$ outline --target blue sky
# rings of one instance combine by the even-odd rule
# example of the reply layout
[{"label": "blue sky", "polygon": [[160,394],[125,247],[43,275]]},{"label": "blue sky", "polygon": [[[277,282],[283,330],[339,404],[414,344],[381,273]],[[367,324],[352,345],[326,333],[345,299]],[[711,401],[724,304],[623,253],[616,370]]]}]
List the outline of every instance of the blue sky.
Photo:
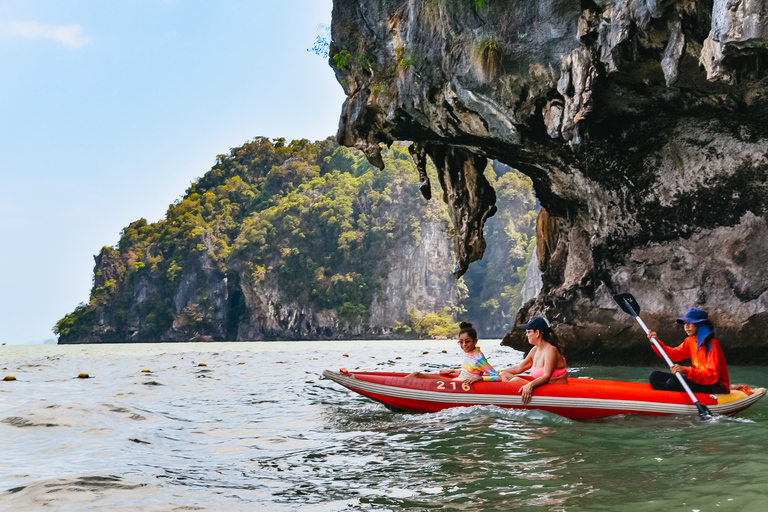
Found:
[{"label": "blue sky", "polygon": [[329,25],[332,0],[254,1],[134,0],[0,0],[0,174],[3,186],[0,204],[0,342],[11,344],[41,342],[54,336],[50,330],[57,320],[88,299],[95,256],[103,245],[116,245],[121,229],[142,216],[151,222],[161,219],[167,208],[198,177],[212,167],[216,156],[257,136],[318,139],[335,134],[344,95],[325,59],[307,51],[314,43],[320,25]]}]

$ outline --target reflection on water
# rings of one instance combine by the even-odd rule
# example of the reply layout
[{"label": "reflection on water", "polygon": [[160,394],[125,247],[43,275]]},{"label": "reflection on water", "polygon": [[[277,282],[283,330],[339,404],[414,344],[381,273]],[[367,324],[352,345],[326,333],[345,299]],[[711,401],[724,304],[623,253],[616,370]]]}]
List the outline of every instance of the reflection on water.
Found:
[{"label": "reflection on water", "polygon": [[[539,411],[517,411],[491,407],[460,408],[424,415],[397,413],[320,377],[322,370],[342,367],[392,371],[429,370],[458,364],[461,358],[452,340],[399,342],[227,343],[82,346],[4,346],[0,353],[3,371],[19,380],[0,383],[0,510],[85,510],[118,511],[134,507],[152,511],[191,510],[484,510],[622,511],[649,510],[761,510],[764,493],[759,477],[768,467],[767,405],[759,402],[739,418],[720,418],[704,425],[695,417],[622,416],[580,423]],[[643,381],[651,368],[586,367],[573,370],[580,376]],[[486,341],[482,347],[492,364],[502,367],[518,363],[522,355]],[[732,381],[765,386],[765,368],[731,368]],[[76,379],[83,371],[95,378]]]}]

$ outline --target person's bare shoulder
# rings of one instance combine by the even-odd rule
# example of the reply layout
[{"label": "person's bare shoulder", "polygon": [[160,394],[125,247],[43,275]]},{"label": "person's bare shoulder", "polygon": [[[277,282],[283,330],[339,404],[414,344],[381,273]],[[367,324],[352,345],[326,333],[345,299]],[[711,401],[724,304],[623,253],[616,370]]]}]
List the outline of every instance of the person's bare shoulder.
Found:
[{"label": "person's bare shoulder", "polygon": [[549,345],[542,353],[546,355],[548,357],[557,357],[559,354],[559,352],[555,346],[551,345]]}]

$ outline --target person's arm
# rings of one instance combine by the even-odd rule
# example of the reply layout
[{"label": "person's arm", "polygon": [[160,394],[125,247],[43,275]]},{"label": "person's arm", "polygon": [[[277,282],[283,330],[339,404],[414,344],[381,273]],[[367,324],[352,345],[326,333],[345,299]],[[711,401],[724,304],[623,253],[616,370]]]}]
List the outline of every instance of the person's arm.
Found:
[{"label": "person's arm", "polygon": [[499,372],[490,365],[484,357],[485,365],[483,369],[483,373],[482,380],[487,381],[497,382],[502,380]]},{"label": "person's arm", "polygon": [[552,346],[547,349],[543,354],[544,358],[545,358],[543,368],[544,366],[543,374],[539,377],[526,384],[519,389],[519,392],[522,396],[522,400],[524,404],[530,403],[533,391],[535,388],[549,383],[558,361],[556,348]]},{"label": "person's arm", "polygon": [[[656,340],[663,349],[669,358],[674,362],[693,357],[692,356],[687,343],[683,343],[676,347],[669,347],[659,340],[657,333],[653,331],[649,331],[647,339],[656,338]],[[652,344],[652,348],[656,354],[662,357],[656,346]]]},{"label": "person's arm", "polygon": [[713,347],[706,355],[706,366],[699,366],[695,365],[696,358],[692,358],[692,361],[695,366],[691,367],[683,367],[684,375],[690,380],[698,384],[707,385],[716,384],[719,380],[719,369],[722,363],[721,362],[720,352]]},{"label": "person's arm", "polygon": [[458,369],[441,369],[439,373],[442,375],[449,375],[456,374],[460,373],[461,369],[460,368]]},{"label": "person's arm", "polygon": [[516,374],[520,374],[530,369],[533,365],[533,358],[536,350],[535,346],[528,354],[524,360],[524,361],[517,365],[503,370],[505,372]]}]

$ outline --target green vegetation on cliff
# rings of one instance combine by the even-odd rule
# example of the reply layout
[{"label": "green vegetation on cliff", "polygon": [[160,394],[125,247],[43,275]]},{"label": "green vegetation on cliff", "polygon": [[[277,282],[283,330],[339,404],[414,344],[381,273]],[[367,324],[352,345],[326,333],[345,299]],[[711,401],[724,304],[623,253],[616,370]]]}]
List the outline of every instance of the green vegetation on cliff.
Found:
[{"label": "green vegetation on cliff", "polygon": [[[331,138],[318,141],[257,138],[220,156],[212,169],[190,186],[183,198],[170,206],[164,219],[152,224],[141,218],[125,228],[116,247],[105,247],[97,257],[90,300],[59,321],[54,329],[62,342],[137,341],[204,339],[237,339],[256,315],[263,296],[279,289],[281,304],[293,304],[296,310],[331,311],[348,326],[365,324],[370,318],[370,307],[387,277],[396,246],[421,244],[421,227],[440,223],[449,237],[446,205],[437,200],[425,201],[420,195],[418,174],[405,145],[395,144],[384,152],[385,170],[371,166],[360,152],[336,144]],[[512,296],[519,288],[521,271],[530,241],[528,211],[520,213],[528,221],[510,220],[518,211],[501,215],[505,219],[489,236],[489,241],[516,244],[503,250],[516,256],[486,267],[486,278],[473,278],[509,287],[510,298],[498,297],[499,303],[488,307],[489,299],[464,298],[471,312],[478,315],[520,307]],[[525,210],[533,209],[531,185],[511,172],[494,179],[500,199]],[[420,334],[450,329],[440,314],[440,311],[413,311],[400,325]],[[425,316],[434,313],[441,319],[436,323]],[[262,330],[263,337],[276,335]]]}]

